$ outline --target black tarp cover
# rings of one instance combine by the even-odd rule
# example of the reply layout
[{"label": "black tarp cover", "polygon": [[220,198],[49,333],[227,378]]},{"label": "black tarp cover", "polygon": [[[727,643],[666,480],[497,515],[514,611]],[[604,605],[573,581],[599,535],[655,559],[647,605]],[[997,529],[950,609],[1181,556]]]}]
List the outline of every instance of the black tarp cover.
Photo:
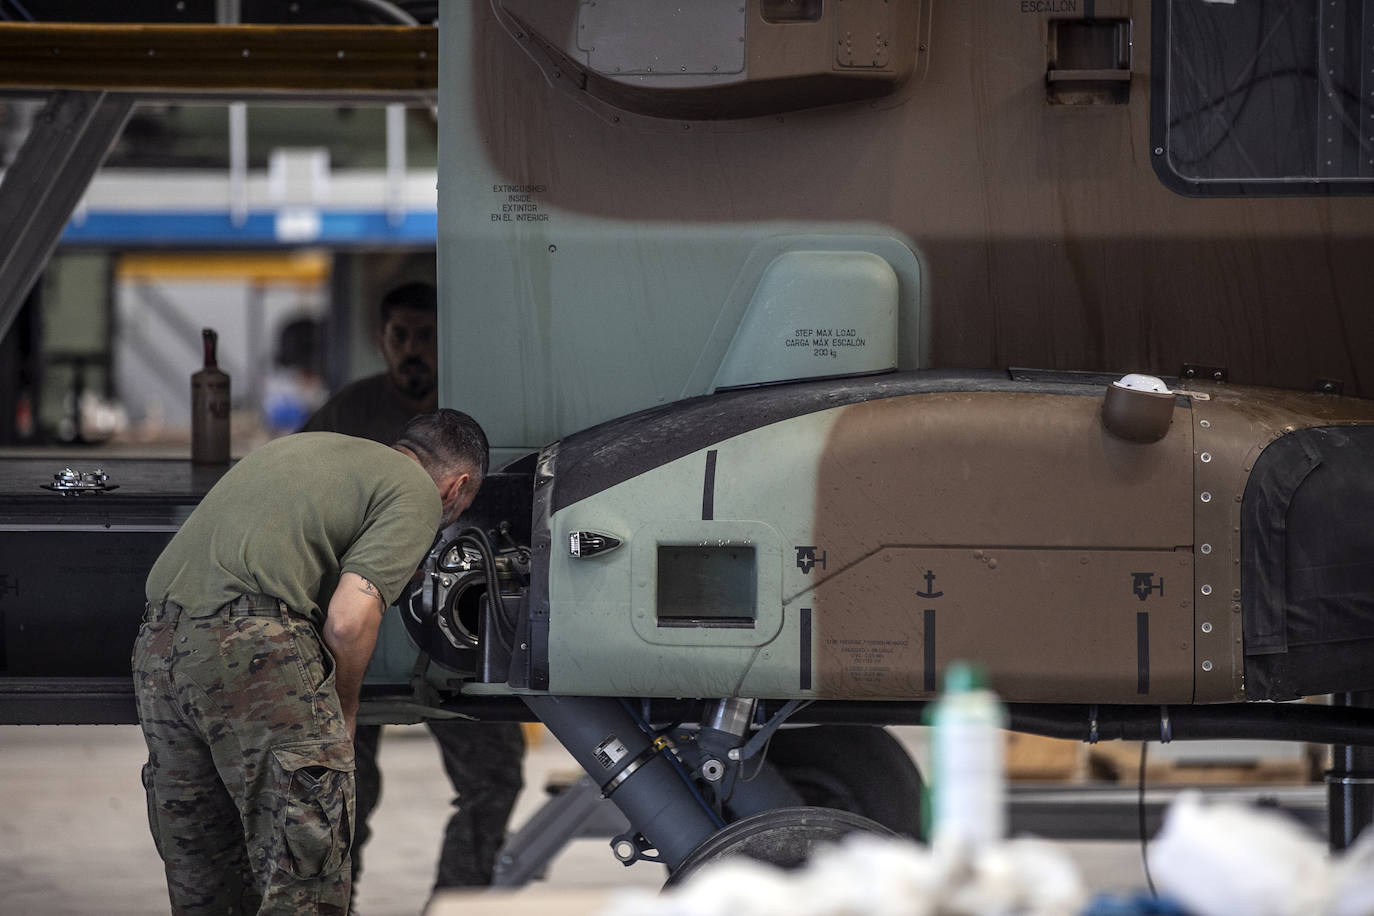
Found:
[{"label": "black tarp cover", "polygon": [[1374,427],[1312,427],[1283,436],[1261,452],[1246,488],[1242,506],[1242,597],[1247,699],[1277,700],[1374,688]]}]

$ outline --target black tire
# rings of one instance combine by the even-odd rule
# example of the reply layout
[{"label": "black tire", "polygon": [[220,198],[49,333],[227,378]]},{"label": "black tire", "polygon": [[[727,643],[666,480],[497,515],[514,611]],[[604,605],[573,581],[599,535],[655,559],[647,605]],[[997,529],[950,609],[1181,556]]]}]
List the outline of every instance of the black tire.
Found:
[{"label": "black tire", "polygon": [[765,811],[731,823],[710,836],[691,852],[664,885],[665,889],[680,884],[705,865],[736,856],[741,856],[787,869],[796,868],[806,863],[817,846],[837,842],[854,833],[864,833],[888,837],[895,836],[892,831],[875,821],[846,811],[815,807],[787,807]]},{"label": "black tire", "polygon": [[871,819],[899,835],[918,840],[924,837],[923,819],[924,783],[918,768],[897,739],[881,727],[858,725],[822,725],[780,730],[772,737],[766,758],[801,795],[805,805],[839,809]]}]

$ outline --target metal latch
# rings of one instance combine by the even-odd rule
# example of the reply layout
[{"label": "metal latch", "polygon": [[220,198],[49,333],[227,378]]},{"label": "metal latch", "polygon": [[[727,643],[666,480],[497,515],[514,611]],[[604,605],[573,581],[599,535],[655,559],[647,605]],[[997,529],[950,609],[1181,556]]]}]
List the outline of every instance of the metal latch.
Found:
[{"label": "metal latch", "polygon": [[585,558],[594,556],[614,549],[621,545],[621,540],[611,535],[592,531],[575,531],[570,534],[569,541],[569,554],[575,558]]},{"label": "metal latch", "polygon": [[88,493],[102,493],[117,489],[119,485],[108,483],[109,477],[100,467],[90,472],[81,472],[68,467],[53,475],[53,482],[39,486],[64,495],[80,495]]}]

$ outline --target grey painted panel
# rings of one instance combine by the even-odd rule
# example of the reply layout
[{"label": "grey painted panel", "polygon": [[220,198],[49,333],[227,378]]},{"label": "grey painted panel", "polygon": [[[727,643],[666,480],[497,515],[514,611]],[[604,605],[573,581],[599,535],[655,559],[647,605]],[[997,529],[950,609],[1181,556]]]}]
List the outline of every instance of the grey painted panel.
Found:
[{"label": "grey painted panel", "polygon": [[691,4],[673,0],[598,0],[580,5],[576,46],[586,53],[590,68],[606,75],[635,73],[686,74],[739,73],[745,68],[746,5],[738,0],[695,0]]}]

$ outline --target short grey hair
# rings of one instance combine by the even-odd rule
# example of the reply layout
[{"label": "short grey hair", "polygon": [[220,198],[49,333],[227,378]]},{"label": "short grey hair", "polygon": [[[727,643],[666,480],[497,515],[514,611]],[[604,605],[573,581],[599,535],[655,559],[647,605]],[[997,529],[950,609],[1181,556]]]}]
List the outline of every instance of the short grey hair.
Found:
[{"label": "short grey hair", "polygon": [[478,484],[487,476],[489,460],[489,443],[482,428],[472,417],[460,411],[448,408],[417,415],[407,422],[394,445],[407,449],[414,453],[428,473],[435,479],[448,470],[475,471]]}]

